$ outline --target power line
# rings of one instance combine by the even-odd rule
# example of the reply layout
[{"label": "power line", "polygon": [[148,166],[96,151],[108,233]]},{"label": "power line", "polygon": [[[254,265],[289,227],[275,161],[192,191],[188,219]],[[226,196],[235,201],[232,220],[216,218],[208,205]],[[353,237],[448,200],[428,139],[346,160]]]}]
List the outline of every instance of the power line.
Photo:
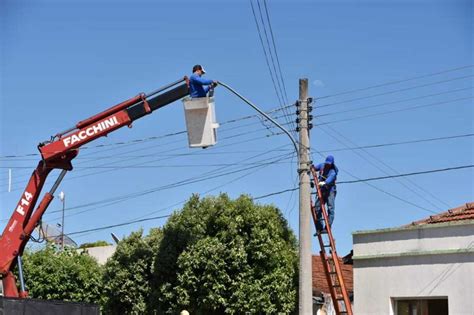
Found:
[{"label": "power line", "polygon": [[[239,165],[247,166],[252,165],[259,165],[259,163],[240,163],[235,164],[231,163],[218,163],[214,164],[171,164],[165,165],[167,164],[161,165],[131,165],[109,166],[84,166],[79,169],[114,169],[112,170],[119,169],[139,169],[160,168],[194,168],[198,167],[202,168],[207,167],[232,166]],[[0,168],[23,169],[30,169],[30,166],[0,166]],[[287,161],[285,162],[275,162],[275,164],[284,164],[291,163]]]},{"label": "power line", "polygon": [[317,117],[329,116],[351,112],[355,112],[370,108],[380,107],[399,103],[426,98],[436,96],[467,90],[469,90],[473,88],[471,87],[466,87],[468,88],[464,88],[446,91],[443,92],[426,95],[400,100],[383,103],[374,105],[370,105],[347,110],[331,112],[328,113],[318,114]]},{"label": "power line", "polygon": [[270,20],[269,13],[266,0],[263,0],[267,19],[267,20],[269,27],[273,45],[274,50],[278,67],[279,72],[283,87],[285,96],[286,96],[286,100],[288,103],[288,99],[285,82],[283,79],[283,76],[281,68],[281,65],[279,60],[278,53],[275,42],[275,38],[273,33],[272,26]]},{"label": "power line", "polygon": [[426,174],[450,171],[464,169],[469,168],[473,168],[474,164],[468,164],[470,165],[465,165],[445,168],[439,169],[435,169],[423,171],[414,172],[394,175],[377,177],[368,178],[349,181],[343,181],[337,183],[339,184],[349,184],[356,183],[373,181],[382,180],[393,178],[403,177],[410,176]]},{"label": "power line", "polygon": [[466,134],[450,136],[439,137],[413,140],[394,142],[387,143],[377,144],[362,146],[349,147],[343,148],[338,148],[330,150],[325,150],[319,151],[324,153],[331,152],[337,152],[351,150],[367,149],[401,145],[418,143],[429,142],[444,140],[463,138],[470,137],[474,136],[474,132],[470,134]]},{"label": "power line", "polygon": [[[441,169],[430,170],[419,172],[415,172],[396,175],[390,176],[369,178],[352,181],[342,181],[337,184],[346,184],[364,182],[376,180],[381,180],[389,178],[407,176],[411,176],[431,173],[448,171],[474,167],[474,163],[470,165],[466,165]],[[149,218],[145,218],[121,223],[112,225],[105,226],[84,230],[72,232],[67,234],[68,236],[73,235],[103,230],[117,227],[129,225],[137,223],[166,218],[171,216],[171,214],[166,215],[158,216]],[[298,189],[297,187],[283,190],[252,198],[255,200],[262,199],[268,197],[285,193],[294,191]]]},{"label": "power line", "polygon": [[[66,210],[71,210],[113,201],[122,200],[126,200],[137,197],[164,190],[178,187],[199,182],[224,176],[256,168],[267,164],[269,165],[286,158],[290,155],[288,154],[280,155],[262,160],[260,165],[247,167],[247,168],[240,169],[219,173],[220,171],[228,169],[228,167],[221,167],[213,171],[207,172],[169,184],[149,189],[142,191],[109,198],[72,207],[70,207]],[[263,155],[263,154],[259,154],[250,158],[244,159],[247,160]],[[59,212],[63,210],[56,210],[49,213]],[[273,151],[269,151],[264,154],[272,152]],[[294,153],[292,151],[291,155]]]},{"label": "power line", "polygon": [[[377,157],[365,149],[361,149],[361,151],[371,158],[385,167],[396,174],[400,173],[395,169],[382,160]],[[405,181],[409,182],[409,183],[425,193],[426,193],[439,202],[445,205],[444,201],[441,200],[425,189],[413,182],[408,178],[404,178]],[[376,164],[371,162],[363,157],[358,151],[352,151],[375,167],[383,173],[390,176],[389,172],[388,172],[381,168]],[[328,126],[332,131],[340,136],[346,141],[353,145],[356,145],[353,141],[342,134],[334,128],[330,126]],[[414,194],[418,197],[422,199],[438,209],[443,209],[440,207],[427,198],[421,194]],[[414,193],[412,188],[410,187],[400,179],[396,178],[395,180],[397,181],[411,193]]]},{"label": "power line", "polygon": [[325,122],[318,125],[327,125],[336,123],[349,121],[361,119],[365,118],[391,114],[410,110],[428,107],[439,105],[448,104],[455,102],[458,102],[464,100],[472,99],[473,97],[472,96],[468,97],[459,98],[451,100],[438,102],[422,105],[413,106],[400,109],[365,115],[355,117],[336,120]]},{"label": "power line", "polygon": [[[325,153],[332,152],[337,152],[353,150],[375,148],[391,146],[429,142],[462,138],[470,137],[474,136],[474,132],[469,134],[464,134],[449,136],[411,140],[395,142],[382,143],[362,146],[358,146],[350,147],[319,150],[319,152]],[[78,160],[91,159],[103,159],[126,158],[130,158],[134,159],[152,156],[157,154],[153,153],[151,154],[137,155],[131,156],[115,155],[101,156],[97,156],[89,158],[79,157],[75,158]],[[248,150],[244,151],[235,151],[213,152],[202,152],[198,155],[230,155],[250,153],[261,152],[265,152],[268,150]],[[175,154],[160,154],[160,156],[175,157],[194,155],[194,153],[179,153]],[[282,149],[282,151],[291,151],[291,149]],[[37,159],[30,159],[26,161],[37,161]]]},{"label": "power line", "polygon": [[[376,186],[369,182],[362,182],[366,185],[376,190],[394,198],[405,203],[413,206],[417,208],[428,212],[435,213],[435,212],[431,210],[407,200],[385,190]],[[360,178],[354,175],[348,171],[347,170],[341,169],[342,171],[346,173],[353,178],[360,180]],[[319,155],[325,158],[325,156],[320,152],[316,151]]]},{"label": "power line", "polygon": [[[159,136],[153,136],[145,138],[135,139],[128,141],[124,141],[106,144],[100,144],[92,146],[82,146],[80,150],[96,148],[101,148],[111,146],[133,144],[179,135],[186,133],[186,130],[181,131],[170,133]],[[439,74],[454,71],[461,69],[473,67],[472,64],[468,66],[460,67],[423,76],[415,77],[408,79],[394,82],[402,82]],[[252,118],[259,117],[259,115],[249,115],[234,119],[221,123],[222,125]],[[38,156],[38,153],[28,153],[30,154],[14,155],[6,155],[0,156],[0,158],[12,158],[23,157]],[[267,112],[269,114],[295,106],[291,104],[271,110]],[[438,82],[427,84],[430,85],[451,81],[471,77],[471,75]],[[458,91],[458,90],[423,96],[420,98]],[[394,83],[388,83],[370,87],[363,89],[369,89]],[[335,103],[329,104],[318,106],[318,108],[335,105]],[[391,91],[386,93],[393,93],[407,90],[405,89],[400,89],[402,90]],[[419,86],[411,87],[407,89],[412,89],[426,86],[428,85],[421,85]],[[347,100],[343,102],[349,102],[361,99],[359,98],[355,99]],[[365,98],[378,96],[382,94],[378,94],[376,95],[366,96]],[[331,115],[336,113],[329,113],[321,115]],[[391,104],[391,103],[380,104],[380,106]],[[415,99],[416,98],[404,100],[406,101]],[[343,92],[348,94],[350,92]],[[334,94],[329,96],[335,96]],[[278,116],[283,118],[284,116]],[[341,113],[343,112],[336,112]]]},{"label": "power line", "polygon": [[[110,143],[101,144],[86,146],[81,146],[80,149],[83,150],[108,147],[113,146],[122,146],[134,145],[145,142],[158,140],[160,139],[186,134],[187,132],[185,129],[180,131],[174,132],[161,135],[142,138],[133,139],[128,141],[121,141]],[[261,116],[258,114],[252,114],[225,121],[220,123],[220,127],[228,124],[232,124],[237,122],[254,118],[258,118]],[[27,157],[39,156],[39,153],[29,153],[25,154],[12,154],[0,156],[0,159],[14,158]],[[270,115],[283,110],[283,107],[276,107],[265,112]],[[242,128],[250,125],[254,125],[257,123],[248,124],[239,126],[236,127]],[[276,119],[284,117],[284,115],[281,115],[274,117]],[[238,128],[230,128],[223,131],[234,130]],[[289,105],[284,107],[286,108],[294,105]]]},{"label": "power line", "polygon": [[[349,181],[343,181],[337,182],[337,185],[345,184],[360,183],[366,183],[370,181],[382,180],[391,178],[396,177],[400,177],[413,176],[433,173],[450,171],[468,168],[473,168],[474,164],[466,165],[446,168],[429,170],[416,172],[407,173],[390,176],[368,178]],[[252,198],[255,200],[261,199],[276,195],[283,194],[289,192],[295,191],[299,189],[298,187],[291,188],[282,190],[258,196]],[[414,205],[419,208],[417,205],[410,202],[388,192],[382,191],[401,201]],[[427,211],[433,213],[437,213],[424,208],[420,208]],[[377,189],[379,187],[371,186]]]},{"label": "power line", "polygon": [[[286,116],[285,117],[287,123],[291,123],[292,119],[288,115],[288,113],[285,105],[284,107],[285,99],[284,94],[280,84],[278,73],[276,69],[271,47],[269,41],[261,8],[259,0],[256,0],[262,25],[268,48],[265,47],[260,26],[258,22],[254,7],[252,0],[250,1],[252,12],[256,26],[262,48],[263,49],[266,62],[272,81],[275,91],[279,100],[281,96],[280,106]],[[270,64],[270,59],[274,69],[274,73],[272,72]],[[288,98],[286,96],[286,102],[288,102]],[[267,48],[269,50],[267,55]],[[280,79],[283,81],[283,78]],[[269,53],[270,58],[268,56]]]},{"label": "power line", "polygon": [[[271,165],[267,164],[259,168],[251,170],[251,171],[232,179],[228,181],[203,192],[198,193],[201,194],[207,194],[217,189],[219,189],[227,185],[237,181],[243,178],[253,174]],[[178,202],[163,208],[149,212],[145,214],[135,218],[133,220],[142,218],[164,211],[181,204],[185,203],[189,199],[185,199]],[[70,217],[74,216],[88,212],[101,209],[118,203],[122,201],[115,201],[101,206],[100,208],[95,207],[81,211],[77,212],[73,214],[66,215],[66,217]],[[51,219],[49,220],[53,221],[58,220],[60,217]]]},{"label": "power line", "polygon": [[[272,57],[272,61],[274,68],[275,73],[280,79],[281,83],[280,90],[281,94],[285,96],[286,103],[289,102],[285,84],[283,76],[276,46],[275,39],[273,32],[273,30],[270,19],[266,0],[263,0],[267,21],[267,23],[270,33],[273,46],[269,44],[268,37],[265,31],[265,35],[267,39],[267,43],[270,51],[272,47],[277,62],[278,74],[275,68],[275,64]],[[287,116],[287,121],[293,121],[291,115],[288,110],[283,107],[282,108]],[[264,24],[260,6],[259,2],[257,1],[259,7],[260,15],[262,19],[262,24]],[[296,129],[296,125],[293,125],[293,128]],[[281,90],[281,86],[283,87],[283,91]],[[265,24],[264,27],[265,29]]]},{"label": "power line", "polygon": [[264,44],[262,37],[261,31],[257,19],[255,12],[254,6],[252,0],[250,0],[251,7],[254,19],[257,29],[261,45],[264,52],[264,54],[267,66],[270,73],[270,74],[274,88],[277,95],[278,100],[281,106],[284,102],[281,99],[275,81],[270,65],[269,60]]},{"label": "power line", "polygon": [[296,188],[292,188],[279,191],[258,196],[252,198],[255,200],[266,198],[272,196],[282,194],[287,192],[291,192],[295,191],[299,189],[298,187],[294,187]]},{"label": "power line", "polygon": [[445,83],[464,79],[473,77],[474,75],[466,75],[468,76],[463,76],[445,80],[429,83],[415,86],[401,89],[394,90],[376,94],[351,99],[322,105],[319,105],[318,108],[320,108],[332,106],[347,103],[365,99],[397,93],[411,90],[429,86]]},{"label": "power line", "polygon": [[[267,135],[235,142],[231,143],[228,143],[224,145],[220,145],[218,149],[223,148],[227,146],[233,146],[239,144],[250,142],[263,139],[272,136],[278,136],[282,134],[281,132],[279,133],[274,133],[271,135]],[[175,151],[183,150],[183,147],[181,145],[172,149],[168,149],[150,154],[150,156],[156,156],[161,152],[165,153],[169,153]],[[242,133],[235,135],[222,138],[221,140],[229,139],[244,136],[264,129],[260,129],[254,130],[248,132]],[[82,175],[77,175],[64,180],[68,180],[109,172],[112,170],[108,171],[102,171],[90,173]],[[172,159],[174,157],[163,158],[155,159],[143,162],[136,165],[141,165],[153,162]],[[128,158],[120,161],[108,162],[105,164],[98,165],[102,166],[125,162],[129,160],[137,160],[134,158]],[[202,151],[195,151],[187,155],[199,155]],[[136,149],[128,151],[125,153],[136,152],[144,149]],[[29,180],[27,180],[16,184],[27,182]],[[76,163],[76,166],[83,163],[79,162],[80,163]],[[18,190],[17,188],[12,191]],[[1,187],[6,185],[0,185]],[[173,141],[169,143],[174,143]],[[158,146],[163,146],[162,144]]]},{"label": "power line", "polygon": [[270,44],[269,38],[267,32],[266,25],[263,18],[263,15],[260,3],[260,1],[256,0],[260,17],[261,22],[263,30],[264,30],[264,36],[266,41],[271,63],[273,68],[273,72],[276,78],[278,88],[284,102],[288,102],[288,99],[285,99],[283,92],[282,87],[280,83],[280,78],[277,71],[274,58],[273,57],[274,51],[272,54],[272,47]]},{"label": "power line", "polygon": [[434,76],[441,74],[452,72],[469,68],[473,68],[473,65],[465,65],[467,66],[463,66],[446,70],[441,71],[428,74],[409,78],[400,80],[392,81],[363,88],[355,89],[341,92],[334,94],[333,94],[315,98],[317,99],[322,99],[343,95],[358,92],[377,88],[396,84],[410,81],[429,77]]},{"label": "power line", "polygon": [[[274,164],[282,160],[287,158],[290,154],[284,154],[265,159],[269,162],[263,163],[263,162],[257,165],[241,169],[233,170],[228,172],[220,173],[217,171],[226,169],[226,167],[222,167],[216,170],[208,172],[182,180],[176,182],[171,184],[163,185],[159,187],[115,197],[105,199],[76,206],[65,209],[67,211],[95,206],[102,204],[101,209],[107,206],[109,206],[136,198],[152,193],[196,183],[211,179],[213,179],[249,170],[253,170],[243,175],[224,184],[222,184],[208,191],[211,191],[254,173],[255,171]],[[55,210],[54,211],[50,211],[46,214],[55,214],[64,210]],[[246,160],[263,155],[263,153],[246,159]],[[81,213],[90,211],[94,209],[89,209],[79,213]],[[295,155],[292,151],[290,155]],[[8,220],[1,220],[6,221]]]},{"label": "power line", "polygon": [[93,232],[103,230],[117,227],[124,226],[136,223],[143,222],[160,219],[169,217],[172,215],[170,214],[166,215],[159,216],[143,219],[125,222],[117,224],[99,227],[94,228],[85,230],[77,231],[65,234],[68,236],[85,233],[89,232]]}]

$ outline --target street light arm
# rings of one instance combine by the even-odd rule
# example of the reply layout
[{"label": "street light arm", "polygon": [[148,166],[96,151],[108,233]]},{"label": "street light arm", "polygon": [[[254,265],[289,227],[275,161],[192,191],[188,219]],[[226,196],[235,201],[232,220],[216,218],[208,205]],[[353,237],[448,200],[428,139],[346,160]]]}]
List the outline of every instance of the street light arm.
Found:
[{"label": "street light arm", "polygon": [[261,110],[247,99],[237,92],[232,88],[226,84],[220,81],[219,80],[218,84],[224,87],[234,94],[254,109],[274,124],[280,129],[289,137],[293,144],[298,159],[299,161],[298,146],[295,140],[288,130],[286,129],[276,121],[263,111]]}]

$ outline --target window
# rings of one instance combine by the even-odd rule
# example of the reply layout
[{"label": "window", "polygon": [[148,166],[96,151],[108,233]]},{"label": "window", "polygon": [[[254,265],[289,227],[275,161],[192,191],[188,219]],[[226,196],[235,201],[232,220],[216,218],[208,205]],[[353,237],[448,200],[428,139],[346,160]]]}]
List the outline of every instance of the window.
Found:
[{"label": "window", "polygon": [[396,315],[448,315],[448,298],[435,298],[433,299],[397,299],[394,301],[396,313]]}]

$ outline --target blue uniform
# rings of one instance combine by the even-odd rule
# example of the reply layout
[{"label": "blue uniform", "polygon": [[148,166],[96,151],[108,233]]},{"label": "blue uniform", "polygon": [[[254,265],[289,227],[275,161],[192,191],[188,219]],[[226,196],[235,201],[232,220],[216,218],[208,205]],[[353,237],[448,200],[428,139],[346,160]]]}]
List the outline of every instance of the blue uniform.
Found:
[{"label": "blue uniform", "polygon": [[320,174],[319,181],[325,181],[326,185],[322,188],[325,188],[329,190],[336,190],[336,183],[338,171],[338,168],[333,164],[329,167],[325,167],[326,163],[320,163],[322,164],[318,164],[315,168]]},{"label": "blue uniform", "polygon": [[205,79],[198,75],[193,73],[189,79],[190,95],[193,98],[206,97],[207,93],[209,90],[213,81],[214,80]]},{"label": "blue uniform", "polygon": [[[327,184],[321,187],[322,201],[325,204],[327,204],[327,210],[330,227],[333,222],[335,215],[335,198],[337,193],[336,188],[336,181],[338,172],[338,168],[333,164],[321,163],[314,168],[319,172],[319,182],[323,181]],[[317,230],[321,230],[324,229],[324,221],[322,213],[321,205],[318,197],[316,197],[315,204],[317,212]]]}]

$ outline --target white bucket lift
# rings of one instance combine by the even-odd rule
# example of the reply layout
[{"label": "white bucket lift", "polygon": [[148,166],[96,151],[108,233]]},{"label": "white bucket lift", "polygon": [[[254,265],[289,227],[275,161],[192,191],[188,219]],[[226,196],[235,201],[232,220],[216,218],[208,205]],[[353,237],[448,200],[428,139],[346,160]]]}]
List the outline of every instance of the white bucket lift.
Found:
[{"label": "white bucket lift", "polygon": [[191,98],[187,97],[183,99],[188,137],[189,147],[200,147],[205,148],[216,144],[217,140],[216,129],[220,126],[216,121],[214,102],[214,97]]}]

